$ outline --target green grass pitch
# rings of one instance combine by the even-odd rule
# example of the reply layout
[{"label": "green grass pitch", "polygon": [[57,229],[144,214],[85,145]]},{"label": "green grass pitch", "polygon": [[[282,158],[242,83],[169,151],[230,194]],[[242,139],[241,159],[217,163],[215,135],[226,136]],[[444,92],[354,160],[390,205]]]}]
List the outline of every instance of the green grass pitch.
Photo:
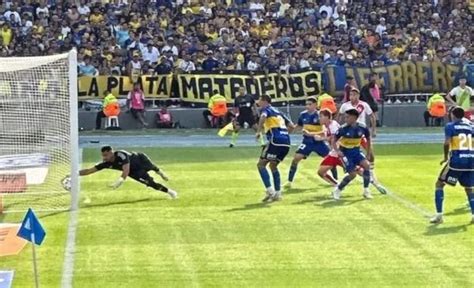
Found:
[{"label": "green grass pitch", "polygon": [[[293,189],[284,194],[284,201],[268,205],[259,204],[264,191],[256,169],[259,148],[253,147],[241,148],[169,148],[143,149],[171,178],[168,185],[181,193],[178,201],[169,200],[167,196],[128,180],[119,190],[112,191],[106,186],[117,178],[119,172],[105,171],[82,179],[82,193],[92,198],[92,204],[81,206],[77,234],[73,287],[474,287],[473,261],[474,251],[474,226],[468,225],[470,218],[465,195],[460,187],[447,189],[445,197],[446,216],[444,225],[431,226],[421,213],[389,196],[382,196],[372,188],[375,199],[362,201],[360,181],[354,181],[343,194],[344,200],[337,204],[327,198],[331,189],[315,177],[315,170],[321,159],[314,156],[301,163]],[[387,145],[376,147],[378,177],[390,190],[424,210],[433,211],[434,182],[440,169],[441,145]],[[41,287],[60,287],[68,214],[63,213],[54,215],[43,215],[42,220],[48,234],[44,245],[38,248]],[[33,287],[30,246],[19,255],[0,259],[0,268],[15,269],[14,287]],[[84,166],[89,166],[98,160],[97,150],[84,150]],[[292,153],[280,167],[283,181],[286,177]],[[16,215],[8,215],[2,221],[15,221]]]}]

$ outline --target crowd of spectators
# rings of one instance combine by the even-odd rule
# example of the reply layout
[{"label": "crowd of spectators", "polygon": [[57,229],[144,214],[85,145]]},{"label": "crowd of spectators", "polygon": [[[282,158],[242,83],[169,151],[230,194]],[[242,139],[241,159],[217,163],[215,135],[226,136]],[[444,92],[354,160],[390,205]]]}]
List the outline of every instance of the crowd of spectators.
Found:
[{"label": "crowd of spectators", "polygon": [[31,56],[53,54],[67,51],[74,47],[79,51],[79,75],[115,75],[164,74],[175,72],[238,70],[285,72],[319,68],[324,65],[378,66],[407,60],[440,61],[453,64],[465,64],[473,61],[474,22],[468,1],[416,0],[183,0],[111,0],[107,1],[41,0],[17,0],[13,1],[3,1],[0,10],[0,57],[11,56]]}]

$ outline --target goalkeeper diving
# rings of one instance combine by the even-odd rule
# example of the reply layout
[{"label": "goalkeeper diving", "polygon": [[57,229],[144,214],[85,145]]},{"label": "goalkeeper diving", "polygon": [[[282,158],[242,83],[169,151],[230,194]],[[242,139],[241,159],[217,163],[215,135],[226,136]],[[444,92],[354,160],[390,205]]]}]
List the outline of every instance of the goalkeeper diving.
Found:
[{"label": "goalkeeper diving", "polygon": [[116,189],[120,187],[128,177],[133,179],[145,185],[154,189],[168,194],[172,199],[176,199],[178,195],[176,191],[172,190],[157,182],[148,173],[152,171],[159,175],[163,180],[168,181],[168,177],[154,164],[146,154],[142,153],[130,152],[123,150],[114,151],[111,146],[103,146],[101,149],[102,159],[103,161],[91,168],[80,170],[78,175],[83,176],[92,174],[104,169],[110,169],[122,171],[121,175],[114,183],[110,185],[111,188]]}]

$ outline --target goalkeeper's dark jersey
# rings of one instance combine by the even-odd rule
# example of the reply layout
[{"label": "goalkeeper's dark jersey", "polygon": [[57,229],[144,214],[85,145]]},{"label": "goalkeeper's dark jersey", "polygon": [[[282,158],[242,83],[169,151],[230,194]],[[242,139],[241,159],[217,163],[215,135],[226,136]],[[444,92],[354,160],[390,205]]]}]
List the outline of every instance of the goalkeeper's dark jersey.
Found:
[{"label": "goalkeeper's dark jersey", "polygon": [[111,169],[118,170],[122,171],[124,164],[130,164],[130,176],[137,175],[142,175],[148,171],[153,170],[158,172],[158,168],[153,164],[148,156],[144,153],[130,152],[123,150],[119,150],[114,152],[115,158],[113,162],[107,162],[103,161],[95,165],[96,170]]},{"label": "goalkeeper's dark jersey", "polygon": [[96,170],[109,169],[119,170],[121,171],[123,166],[130,163],[130,170],[132,170],[132,167],[139,167],[140,165],[140,161],[137,153],[133,152],[129,152],[124,150],[118,150],[120,151],[115,151],[114,154],[115,158],[113,162],[106,162],[104,161],[99,163],[95,165]]}]

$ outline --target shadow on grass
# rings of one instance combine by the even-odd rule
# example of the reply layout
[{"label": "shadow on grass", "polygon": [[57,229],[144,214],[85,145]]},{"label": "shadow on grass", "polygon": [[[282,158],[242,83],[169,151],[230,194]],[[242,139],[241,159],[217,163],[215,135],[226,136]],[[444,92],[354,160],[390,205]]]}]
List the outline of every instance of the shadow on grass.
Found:
[{"label": "shadow on grass", "polygon": [[253,203],[251,204],[247,204],[242,207],[232,208],[233,209],[224,210],[227,212],[231,212],[246,211],[258,209],[265,208],[270,208],[270,203]]},{"label": "shadow on grass", "polygon": [[140,203],[145,202],[152,202],[163,201],[167,199],[161,198],[144,198],[142,199],[124,201],[110,202],[109,202],[93,204],[81,204],[80,210],[85,209],[92,209],[104,207],[116,206],[132,204]]},{"label": "shadow on grass", "polygon": [[462,225],[452,226],[448,227],[440,225],[430,225],[427,229],[427,230],[424,234],[424,235],[429,236],[436,236],[450,234],[467,232],[469,226],[474,226],[474,225],[470,224],[464,224]]},{"label": "shadow on grass", "polygon": [[283,193],[283,195],[288,194],[296,194],[303,193],[308,191],[315,190],[311,188],[288,188],[290,189],[286,189]]},{"label": "shadow on grass", "polygon": [[361,198],[354,199],[348,198],[342,198],[341,200],[337,201],[333,200],[330,195],[319,195],[314,197],[302,200],[294,203],[294,204],[298,205],[302,205],[310,203],[314,203],[316,205],[324,208],[328,208],[342,206],[346,206],[350,205],[355,204],[362,201],[366,201],[365,199]]},{"label": "shadow on grass", "polygon": [[324,201],[328,201],[332,199],[331,198],[329,195],[318,195],[307,199],[304,199],[300,201],[293,203],[296,205],[302,205],[310,203],[315,203]]},{"label": "shadow on grass", "polygon": [[39,218],[42,219],[58,215],[66,213],[67,213],[71,212],[69,210],[66,210],[62,211],[58,211],[48,212],[44,212],[39,215]]},{"label": "shadow on grass", "polygon": [[[146,202],[154,202],[167,200],[160,198],[144,198],[142,199],[133,200],[125,201],[111,202],[92,204],[81,204],[79,211],[83,209],[89,209],[105,207],[116,206]],[[38,218],[43,219],[63,214],[69,213],[71,210],[66,210],[62,211],[42,212],[37,213]],[[0,214],[0,223],[3,223],[7,215],[8,214]],[[21,222],[24,215],[18,216],[17,221],[9,221],[12,222]]]},{"label": "shadow on grass", "polygon": [[452,211],[445,214],[446,216],[450,216],[457,215],[466,214],[470,212],[470,208],[467,206],[463,206],[465,207],[460,207],[455,209]]},{"label": "shadow on grass", "polygon": [[366,201],[368,201],[362,198],[352,199],[345,199],[343,198],[337,201],[333,200],[332,199],[322,203],[318,206],[320,206],[324,208],[329,208],[341,206],[346,206],[355,204],[359,202]]}]

